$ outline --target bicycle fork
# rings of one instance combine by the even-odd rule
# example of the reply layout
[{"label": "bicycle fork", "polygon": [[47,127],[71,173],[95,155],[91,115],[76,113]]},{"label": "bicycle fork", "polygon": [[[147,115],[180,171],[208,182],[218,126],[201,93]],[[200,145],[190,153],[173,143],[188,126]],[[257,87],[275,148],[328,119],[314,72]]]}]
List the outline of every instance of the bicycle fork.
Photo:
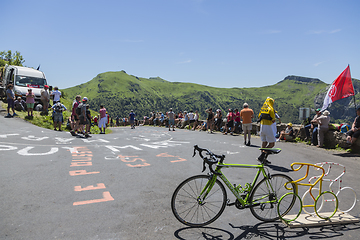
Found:
[{"label": "bicycle fork", "polygon": [[199,195],[197,199],[198,204],[202,206],[203,205],[207,202],[205,200],[208,195],[212,189],[216,181],[216,176],[212,175],[211,175],[208,182],[207,182],[205,186]]}]

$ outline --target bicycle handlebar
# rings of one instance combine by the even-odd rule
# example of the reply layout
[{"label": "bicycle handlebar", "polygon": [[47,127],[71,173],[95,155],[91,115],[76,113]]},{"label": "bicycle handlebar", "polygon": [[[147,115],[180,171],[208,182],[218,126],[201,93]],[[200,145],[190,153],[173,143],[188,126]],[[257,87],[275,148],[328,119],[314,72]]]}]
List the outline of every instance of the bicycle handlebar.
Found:
[{"label": "bicycle handlebar", "polygon": [[[218,155],[211,152],[210,150],[203,148],[198,147],[198,145],[194,145],[194,152],[192,157],[194,157],[196,155],[196,151],[198,151],[200,156],[203,160],[203,168],[202,172],[204,172],[206,169],[206,165],[204,164],[208,164],[209,166],[210,171],[214,174],[219,175],[221,175],[221,173],[215,172],[212,167],[213,164],[217,164],[219,162],[219,158],[221,163],[222,163],[225,158],[225,155]],[[209,156],[203,156],[202,152],[205,151],[205,154]]]}]

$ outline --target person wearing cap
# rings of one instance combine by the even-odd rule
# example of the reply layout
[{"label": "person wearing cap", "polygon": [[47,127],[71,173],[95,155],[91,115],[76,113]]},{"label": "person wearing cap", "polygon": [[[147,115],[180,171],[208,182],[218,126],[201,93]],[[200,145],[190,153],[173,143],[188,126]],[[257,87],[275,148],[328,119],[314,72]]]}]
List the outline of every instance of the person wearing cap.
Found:
[{"label": "person wearing cap", "polygon": [[251,138],[252,122],[252,118],[254,117],[254,113],[252,109],[250,109],[248,103],[244,103],[243,105],[243,109],[240,112],[240,118],[242,121],[242,125],[244,137],[244,145],[249,146],[251,145],[251,141],[250,143]]},{"label": "person wearing cap", "polygon": [[136,115],[132,109],[129,115],[129,122],[131,126],[131,129],[135,129],[135,123],[134,125],[135,121],[135,117]]},{"label": "person wearing cap", "polygon": [[[29,87],[28,92],[26,95],[26,101],[27,107],[28,117],[33,117],[33,110],[35,102],[35,94],[33,93],[31,87],[30,89]],[[31,116],[30,114],[31,112]]]},{"label": "person wearing cap", "polygon": [[350,129],[347,133],[346,132],[347,138],[348,143],[354,144],[356,141],[360,136],[360,107],[358,107],[356,112],[357,114],[357,116],[354,121],[352,125],[351,131]]},{"label": "person wearing cap", "polygon": [[329,130],[330,116],[330,112],[326,110],[325,110],[321,116],[316,119],[316,120],[318,124],[318,143],[317,147],[318,147],[322,148],[324,143],[324,137],[325,133]]},{"label": "person wearing cap", "polygon": [[316,113],[314,117],[311,121],[310,124],[311,122],[311,130],[312,134],[311,139],[311,144],[316,145],[317,145],[318,141],[318,137],[317,139],[318,133],[318,128],[317,117],[318,119],[321,115],[321,111],[320,113],[321,109],[319,108],[315,110]]},{"label": "person wearing cap", "polygon": [[48,85],[44,85],[44,87],[41,91],[41,101],[43,105],[43,113],[47,115],[48,113],[49,103],[50,99],[50,95],[48,91],[49,87]]},{"label": "person wearing cap", "polygon": [[292,141],[294,138],[294,132],[292,127],[292,123],[288,123],[286,128],[285,131],[281,131],[280,134],[279,139],[276,141],[284,140],[288,141]]},{"label": "person wearing cap", "polygon": [[227,122],[225,126],[225,130],[223,134],[226,135],[227,135],[228,130],[230,129],[230,134],[233,135],[234,125],[234,120],[235,116],[232,109],[230,108],[228,111],[228,113],[226,117],[227,117]]},{"label": "person wearing cap", "polygon": [[101,134],[105,134],[107,119],[106,108],[102,105],[100,105],[100,109],[99,111],[100,117],[99,124],[98,126],[101,132],[99,133]]}]

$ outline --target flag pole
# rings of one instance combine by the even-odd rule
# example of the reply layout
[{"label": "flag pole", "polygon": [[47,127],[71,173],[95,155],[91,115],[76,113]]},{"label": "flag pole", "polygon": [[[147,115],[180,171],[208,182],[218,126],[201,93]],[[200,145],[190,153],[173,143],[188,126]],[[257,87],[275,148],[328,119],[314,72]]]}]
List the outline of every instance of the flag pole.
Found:
[{"label": "flag pole", "polygon": [[[354,91],[353,100],[354,98],[354,102],[355,114],[355,118],[357,115],[356,111],[357,113],[356,102],[355,98],[356,92],[352,82],[352,77],[351,79],[351,83],[353,87]],[[347,65],[350,67],[350,64]]]}]

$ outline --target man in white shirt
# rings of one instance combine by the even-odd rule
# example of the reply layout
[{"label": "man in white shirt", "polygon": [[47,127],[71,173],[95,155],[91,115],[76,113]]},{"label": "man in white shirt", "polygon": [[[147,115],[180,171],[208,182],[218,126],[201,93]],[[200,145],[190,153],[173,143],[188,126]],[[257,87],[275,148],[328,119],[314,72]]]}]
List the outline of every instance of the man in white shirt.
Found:
[{"label": "man in white shirt", "polygon": [[51,92],[51,96],[53,96],[53,105],[58,102],[60,101],[61,93],[58,89],[58,87],[54,87],[54,91]]}]

